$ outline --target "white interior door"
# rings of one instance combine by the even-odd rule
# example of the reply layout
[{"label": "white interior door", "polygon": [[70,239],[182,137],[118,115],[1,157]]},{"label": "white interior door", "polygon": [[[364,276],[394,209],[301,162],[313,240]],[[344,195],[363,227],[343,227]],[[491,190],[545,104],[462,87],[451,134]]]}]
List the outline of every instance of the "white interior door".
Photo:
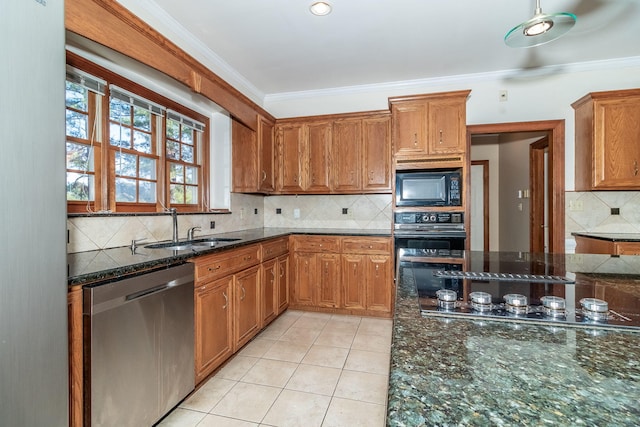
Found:
[{"label": "white interior door", "polygon": [[471,167],[470,212],[471,216],[470,223],[471,230],[470,237],[470,250],[483,251],[484,249],[484,208],[483,165],[472,165]]}]

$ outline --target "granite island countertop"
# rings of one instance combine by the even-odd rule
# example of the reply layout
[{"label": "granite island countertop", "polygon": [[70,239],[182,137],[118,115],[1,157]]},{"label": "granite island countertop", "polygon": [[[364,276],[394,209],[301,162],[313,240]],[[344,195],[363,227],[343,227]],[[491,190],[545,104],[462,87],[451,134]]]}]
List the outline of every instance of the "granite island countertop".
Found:
[{"label": "granite island countertop", "polygon": [[97,284],[119,279],[126,276],[183,263],[192,258],[255,243],[274,238],[293,234],[359,236],[376,236],[391,237],[391,230],[365,229],[302,229],[280,228],[260,228],[240,231],[208,235],[198,235],[197,239],[206,237],[240,239],[232,242],[222,242],[215,247],[196,250],[188,250],[150,249],[144,247],[155,242],[140,242],[134,253],[129,246],[67,254],[68,272],[68,286],[75,286],[90,284]]},{"label": "granite island countertop", "polygon": [[[640,426],[640,332],[579,327],[550,326],[504,321],[485,321],[423,316],[420,312],[414,275],[399,266],[390,372],[387,426],[535,426],[542,425],[565,426]],[[605,261],[591,267],[596,275]],[[629,282],[629,286],[640,286],[634,279]],[[577,256],[578,260],[589,263],[589,257],[584,258]]]},{"label": "granite island countertop", "polygon": [[574,236],[578,236],[614,242],[640,242],[640,233],[615,233],[593,232],[572,232],[571,234]]}]

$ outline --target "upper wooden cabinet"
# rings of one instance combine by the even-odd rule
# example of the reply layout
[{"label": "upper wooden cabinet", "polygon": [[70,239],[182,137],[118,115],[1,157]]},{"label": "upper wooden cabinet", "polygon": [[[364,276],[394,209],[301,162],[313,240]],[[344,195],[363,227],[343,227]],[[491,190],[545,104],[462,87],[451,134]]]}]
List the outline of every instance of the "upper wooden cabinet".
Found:
[{"label": "upper wooden cabinet", "polygon": [[636,190],[640,188],[640,89],[590,93],[571,105],[575,110],[575,143],[576,163],[575,186],[577,191],[602,190]]},{"label": "upper wooden cabinet", "polygon": [[379,114],[370,117],[360,118],[339,119],[335,120],[333,125],[332,164],[331,172],[332,176],[332,191],[339,193],[370,192],[386,192],[391,190],[390,114]]},{"label": "upper wooden cabinet", "polygon": [[273,133],[274,129],[274,124],[259,115],[257,133],[235,120],[232,120],[232,188],[234,192],[255,193],[269,193],[275,191],[275,172],[274,163],[275,159]]},{"label": "upper wooden cabinet", "polygon": [[406,160],[411,161],[455,154],[465,155],[466,149],[466,101],[470,91],[462,91],[390,98],[389,100],[392,116],[393,136],[392,134],[393,149],[396,162]]},{"label": "upper wooden cabinet", "polygon": [[365,113],[310,117],[278,121],[276,125],[277,166],[279,171],[276,187],[278,193],[291,194],[305,194],[387,193],[391,191],[391,163],[390,114],[382,112]]},{"label": "upper wooden cabinet", "polygon": [[232,120],[232,191],[237,192],[257,192],[259,183],[258,178],[258,152],[259,154],[258,142],[255,132],[236,120]]}]

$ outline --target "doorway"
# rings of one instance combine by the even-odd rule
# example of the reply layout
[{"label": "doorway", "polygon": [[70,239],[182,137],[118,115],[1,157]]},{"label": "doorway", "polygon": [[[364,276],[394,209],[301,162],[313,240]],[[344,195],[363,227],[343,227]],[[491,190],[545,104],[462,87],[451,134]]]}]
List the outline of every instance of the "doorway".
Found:
[{"label": "doorway", "polygon": [[[557,253],[563,253],[565,236],[564,191],[564,120],[555,120],[551,121],[543,121],[474,125],[467,126],[467,137],[470,148],[472,137],[508,135],[533,132],[541,133],[542,137],[528,148],[530,173],[528,185],[518,197],[523,197],[522,203],[531,203],[527,227],[521,228],[528,228],[529,250],[540,252],[545,251]],[[510,218],[500,218],[501,222]]]}]

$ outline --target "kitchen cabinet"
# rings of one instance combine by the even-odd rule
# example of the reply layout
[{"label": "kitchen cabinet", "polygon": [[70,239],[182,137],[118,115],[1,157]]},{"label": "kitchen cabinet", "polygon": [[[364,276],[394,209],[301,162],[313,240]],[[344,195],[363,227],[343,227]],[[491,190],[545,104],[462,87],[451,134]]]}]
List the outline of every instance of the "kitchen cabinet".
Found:
[{"label": "kitchen cabinet", "polygon": [[260,325],[260,244],[248,246],[194,258],[195,268],[195,287],[196,285],[194,312],[195,344],[195,364],[196,384],[206,377],[258,332]]},{"label": "kitchen cabinet", "polygon": [[260,266],[255,266],[234,275],[234,287],[233,291],[234,297],[234,305],[233,309],[234,317],[234,351],[239,349],[258,333],[260,326]]},{"label": "kitchen cabinet", "polygon": [[275,128],[277,151],[277,164],[279,171],[276,187],[278,193],[291,194],[332,194],[389,193],[391,189],[391,115],[387,112],[360,113],[279,120]]},{"label": "kitchen cabinet", "polygon": [[258,141],[256,137],[256,133],[236,120],[232,120],[232,191],[237,192],[257,192],[259,185],[259,152]]},{"label": "kitchen cabinet", "polygon": [[452,155],[466,155],[466,100],[470,91],[452,92],[389,98],[392,117],[392,137],[393,151],[396,162],[435,159]]},{"label": "kitchen cabinet", "polygon": [[263,193],[270,193],[275,191],[275,157],[274,134],[274,123],[259,115],[258,120],[258,129],[257,133],[258,145],[260,156],[259,179],[259,186],[258,190]]},{"label": "kitchen cabinet", "polygon": [[279,314],[287,308],[289,299],[288,264],[289,241],[288,237],[273,240],[262,244],[262,270],[261,315],[261,320],[263,328]]},{"label": "kitchen cabinet", "polygon": [[640,242],[634,241],[624,241],[605,239],[601,239],[592,237],[580,236],[575,236],[576,244],[576,253],[583,253],[621,255],[640,255]]},{"label": "kitchen cabinet", "polygon": [[391,313],[393,273],[393,259],[391,255],[391,242],[390,238],[368,237],[349,237],[343,239],[342,248],[343,272],[342,283],[345,308],[358,309],[363,309],[370,313],[374,312]]},{"label": "kitchen cabinet", "polygon": [[640,130],[640,89],[626,90],[590,93],[571,105],[575,111],[575,147],[576,159],[575,186],[577,191],[604,190],[640,190]]},{"label": "kitchen cabinet", "polygon": [[67,298],[68,306],[68,330],[69,360],[69,427],[81,427],[83,424],[83,331],[83,296],[82,288],[78,286],[68,292]]},{"label": "kitchen cabinet", "polygon": [[297,235],[292,238],[292,280],[291,307],[298,309],[326,310],[348,314],[368,315],[389,317],[391,313],[391,300],[393,287],[391,239],[384,237],[375,237],[307,236]]},{"label": "kitchen cabinet", "polygon": [[331,190],[337,193],[385,192],[391,190],[391,151],[390,128],[390,114],[377,114],[371,116],[340,119],[336,119],[333,124],[332,158],[333,158],[331,170],[332,183]]},{"label": "kitchen cabinet", "polygon": [[231,304],[233,277],[228,277],[210,282],[197,287],[195,291],[195,320],[194,324],[195,330],[195,365],[196,385],[229,357],[233,354],[233,340],[232,329],[233,321]]}]

